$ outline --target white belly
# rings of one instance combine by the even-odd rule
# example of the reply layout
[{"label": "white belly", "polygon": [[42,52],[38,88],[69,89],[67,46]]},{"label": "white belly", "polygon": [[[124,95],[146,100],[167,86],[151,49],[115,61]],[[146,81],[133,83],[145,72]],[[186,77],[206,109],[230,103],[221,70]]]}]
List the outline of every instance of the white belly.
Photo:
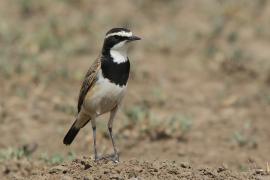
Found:
[{"label": "white belly", "polygon": [[120,103],[123,97],[125,92],[126,86],[120,86],[110,82],[108,79],[104,79],[103,77],[100,77],[98,81],[96,83],[94,88],[93,89],[93,93],[90,92],[91,96],[86,100],[85,105],[86,110],[92,113],[95,113],[97,116],[112,110],[114,107]]}]

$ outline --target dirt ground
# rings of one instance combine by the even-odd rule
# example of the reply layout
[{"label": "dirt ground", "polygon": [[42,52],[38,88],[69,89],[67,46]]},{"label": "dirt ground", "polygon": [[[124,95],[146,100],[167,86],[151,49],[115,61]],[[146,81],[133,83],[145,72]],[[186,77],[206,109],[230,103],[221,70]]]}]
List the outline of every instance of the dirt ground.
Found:
[{"label": "dirt ground", "polygon": [[88,180],[97,179],[172,179],[198,180],[205,179],[218,179],[222,180],[227,179],[239,179],[243,180],[252,179],[270,179],[266,172],[259,170],[253,170],[246,172],[237,172],[230,170],[223,166],[215,168],[206,167],[194,168],[187,163],[177,163],[174,161],[162,161],[158,160],[152,161],[141,161],[133,159],[116,164],[111,161],[103,160],[96,163],[90,158],[83,157],[64,164],[58,165],[51,167],[38,166],[26,160],[22,160],[18,162],[9,163],[5,171],[13,171],[12,179],[20,179],[28,173],[27,179],[34,179],[32,180],[41,179],[65,180],[78,179]]},{"label": "dirt ground", "polygon": [[[269,155],[270,143],[269,119],[270,111],[270,33],[269,29],[270,3],[266,0],[226,0],[189,0],[147,1],[65,0],[1,0],[0,5],[0,174],[1,179],[145,179],[270,179]],[[73,144],[67,147],[62,144],[63,137],[74,120],[78,94],[83,76],[100,51],[105,33],[111,28],[120,26],[127,27],[144,39],[130,48],[131,72],[128,91],[114,125],[114,131],[121,162],[117,164],[105,161],[94,163],[91,158],[93,154],[91,125],[87,125],[79,134]],[[113,152],[106,127],[108,115],[99,118],[97,124],[98,151],[101,155]]]}]

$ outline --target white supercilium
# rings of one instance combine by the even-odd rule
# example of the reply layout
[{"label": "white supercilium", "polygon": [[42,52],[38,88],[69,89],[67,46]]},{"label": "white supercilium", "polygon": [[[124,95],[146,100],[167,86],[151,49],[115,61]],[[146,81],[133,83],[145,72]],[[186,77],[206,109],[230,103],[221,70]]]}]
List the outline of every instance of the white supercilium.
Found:
[{"label": "white supercilium", "polygon": [[131,37],[132,36],[132,32],[121,31],[119,32],[111,33],[105,36],[107,37],[104,38],[108,38],[108,37],[116,35],[124,37]]}]

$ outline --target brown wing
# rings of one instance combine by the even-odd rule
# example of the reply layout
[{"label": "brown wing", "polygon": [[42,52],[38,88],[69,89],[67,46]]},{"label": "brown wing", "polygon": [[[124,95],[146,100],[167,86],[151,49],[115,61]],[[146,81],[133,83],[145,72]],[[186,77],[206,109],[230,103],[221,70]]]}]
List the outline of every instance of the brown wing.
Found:
[{"label": "brown wing", "polygon": [[82,85],[79,96],[78,103],[78,113],[80,112],[82,104],[83,104],[85,97],[88,92],[95,83],[97,79],[97,74],[99,70],[101,65],[101,61],[100,57],[96,59],[89,69],[86,74],[83,82]]}]

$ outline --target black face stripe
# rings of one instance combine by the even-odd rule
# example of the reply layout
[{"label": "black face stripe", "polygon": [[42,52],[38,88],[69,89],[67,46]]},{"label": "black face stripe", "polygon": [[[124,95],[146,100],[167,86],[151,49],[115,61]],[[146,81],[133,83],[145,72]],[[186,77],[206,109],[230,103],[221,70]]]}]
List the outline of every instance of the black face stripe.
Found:
[{"label": "black face stripe", "polygon": [[107,38],[105,38],[102,50],[102,54],[105,55],[109,55],[109,52],[112,47],[118,43],[124,41],[124,40],[128,40],[128,37],[116,35],[112,35],[114,36],[111,36]]},{"label": "black face stripe", "polygon": [[103,57],[101,62],[101,66],[103,77],[109,79],[110,81],[111,82],[116,84],[117,85],[121,86],[126,85],[127,81],[128,81],[130,68],[130,63],[128,59],[127,60],[126,62],[118,64],[113,61],[112,57],[108,56],[104,57]]},{"label": "black face stripe", "polygon": [[113,38],[113,39],[118,41],[119,42],[126,40],[128,40],[129,37],[125,36],[116,35],[108,37],[109,38]]},{"label": "black face stripe", "polygon": [[116,35],[112,36],[111,36],[107,38],[107,41],[111,42],[109,44],[113,45],[112,46],[116,44],[125,40],[128,40],[128,37]]}]

